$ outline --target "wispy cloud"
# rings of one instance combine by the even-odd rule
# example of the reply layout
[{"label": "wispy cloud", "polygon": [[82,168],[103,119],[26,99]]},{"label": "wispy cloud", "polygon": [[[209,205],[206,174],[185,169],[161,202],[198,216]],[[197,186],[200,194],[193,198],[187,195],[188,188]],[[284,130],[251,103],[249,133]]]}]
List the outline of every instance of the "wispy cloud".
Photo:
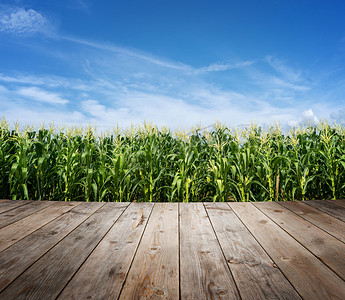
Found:
[{"label": "wispy cloud", "polygon": [[301,92],[310,90],[310,87],[306,85],[296,84],[278,77],[274,77],[276,76],[272,77],[272,83],[273,83],[277,86],[290,89],[290,90],[297,91]]},{"label": "wispy cloud", "polygon": [[301,99],[305,99],[307,97],[309,103],[310,101],[307,96],[313,91],[315,84],[312,79],[303,75],[303,72],[299,71],[287,66],[283,61],[271,56],[262,59],[258,59],[256,64],[245,69],[246,75],[245,81],[248,88],[250,87],[260,98],[271,103],[275,102],[277,106],[292,105],[297,101],[299,104]]},{"label": "wispy cloud", "polygon": [[156,57],[153,55],[148,54],[138,50],[132,50],[114,45],[99,42],[91,41],[74,37],[68,36],[60,36],[60,38],[68,41],[91,47],[105,51],[122,54],[132,57],[141,59],[162,67],[178,70],[190,71],[192,69],[190,66],[183,64]]},{"label": "wispy cloud", "polygon": [[42,102],[50,104],[65,104],[69,102],[69,101],[61,97],[59,94],[50,92],[40,89],[36,87],[27,87],[25,88],[21,88],[17,90],[17,93],[22,96],[30,99],[35,101]]},{"label": "wispy cloud", "polygon": [[265,59],[268,64],[278,73],[282,75],[284,79],[288,80],[290,82],[298,82],[303,80],[302,73],[303,72],[294,70],[286,65],[283,61],[276,58],[272,56],[267,56]]},{"label": "wispy cloud", "polygon": [[[336,117],[340,117],[340,107],[318,106],[326,95],[321,91],[315,92],[315,84],[310,78],[306,78],[305,73],[290,66],[282,60],[272,56],[230,63],[218,62],[199,68],[131,48],[120,47],[116,45],[60,35],[60,38],[49,40],[49,46],[60,51],[63,56],[64,70],[60,75],[20,72],[4,73],[0,74],[0,111],[6,114],[10,120],[20,119],[25,122],[47,120],[68,123],[79,122],[84,125],[90,122],[96,123],[103,129],[111,128],[118,123],[121,127],[150,120],[160,126],[166,125],[172,128],[189,127],[198,123],[205,125],[213,124],[215,120],[227,123],[231,126],[249,123],[254,120],[262,124],[269,124],[279,120],[282,124],[298,124],[308,118],[315,120],[330,116],[333,111],[339,111]],[[340,84],[336,94],[340,97],[344,94]],[[70,73],[74,76],[63,75]]]},{"label": "wispy cloud", "polygon": [[76,8],[84,10],[88,10],[90,6],[90,5],[89,1],[85,0],[74,0],[73,2]]},{"label": "wispy cloud", "polygon": [[62,126],[66,125],[73,126],[75,125],[80,126],[87,126],[90,122],[81,112],[77,111],[64,111],[56,109],[51,109],[37,110],[37,108],[34,109],[30,107],[16,107],[12,106],[13,109],[7,109],[5,116],[7,121],[11,123],[18,122],[22,125],[31,125],[38,126],[43,123],[48,124],[54,123],[58,126]]},{"label": "wispy cloud", "polygon": [[43,77],[32,75],[26,75],[22,74],[14,75],[9,75],[1,74],[0,72],[0,81],[10,83],[18,83],[22,84],[39,85],[58,86],[62,84],[62,81],[66,81],[60,77],[60,81],[55,75],[55,78],[52,78],[52,76],[47,76]]},{"label": "wispy cloud", "polygon": [[16,35],[21,35],[26,36],[33,35],[39,33],[48,33],[50,29],[50,25],[48,21],[42,14],[37,11],[32,9],[14,8],[6,7],[0,14],[0,31]]},{"label": "wispy cloud", "polygon": [[255,63],[254,61],[246,61],[242,62],[233,64],[219,63],[212,64],[208,66],[196,69],[194,72],[196,74],[200,74],[212,72],[216,72],[225,71],[229,70],[242,68],[248,66],[249,66]]},{"label": "wispy cloud", "polygon": [[51,75],[46,75],[42,76],[23,74],[7,75],[0,73],[0,82],[6,83],[10,84],[14,86],[22,85],[40,86],[44,88],[58,88],[75,90],[84,91],[90,90],[89,83],[77,78],[68,78],[59,76]]}]

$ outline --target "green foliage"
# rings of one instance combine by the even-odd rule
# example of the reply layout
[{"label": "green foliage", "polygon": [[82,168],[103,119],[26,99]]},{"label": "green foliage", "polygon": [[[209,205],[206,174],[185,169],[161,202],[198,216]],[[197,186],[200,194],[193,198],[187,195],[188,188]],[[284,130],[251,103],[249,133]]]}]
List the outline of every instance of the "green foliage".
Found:
[{"label": "green foliage", "polygon": [[122,132],[118,130],[103,136],[97,136],[91,128],[67,128],[59,130],[44,127],[36,131],[29,128],[11,130],[3,118],[0,125],[0,198],[68,201],[72,200],[89,201],[185,201],[267,201],[345,198],[345,129],[341,126],[331,126],[325,122],[314,127],[297,128],[283,134],[278,126],[263,130],[258,126],[230,129],[218,124],[212,132],[197,130],[189,134],[180,131],[173,133],[166,129],[161,130],[150,124]]}]

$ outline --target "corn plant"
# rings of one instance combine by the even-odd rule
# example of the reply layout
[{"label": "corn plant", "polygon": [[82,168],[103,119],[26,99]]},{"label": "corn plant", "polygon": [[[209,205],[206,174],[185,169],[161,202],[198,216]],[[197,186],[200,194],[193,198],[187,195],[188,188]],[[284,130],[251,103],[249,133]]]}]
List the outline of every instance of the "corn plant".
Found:
[{"label": "corn plant", "polygon": [[95,201],[238,201],[262,201],[328,199],[345,198],[345,128],[340,125],[331,126],[327,123],[284,131],[277,126],[263,129],[256,125],[239,128],[229,128],[217,123],[213,130],[197,129],[173,132],[166,128],[160,130],[154,125],[147,123],[139,127],[132,126],[126,130],[117,129],[107,134],[98,134],[95,128],[61,128],[41,126],[38,130],[28,127],[21,129],[17,123],[13,129],[3,118],[0,124],[0,198],[68,201],[72,200]]}]

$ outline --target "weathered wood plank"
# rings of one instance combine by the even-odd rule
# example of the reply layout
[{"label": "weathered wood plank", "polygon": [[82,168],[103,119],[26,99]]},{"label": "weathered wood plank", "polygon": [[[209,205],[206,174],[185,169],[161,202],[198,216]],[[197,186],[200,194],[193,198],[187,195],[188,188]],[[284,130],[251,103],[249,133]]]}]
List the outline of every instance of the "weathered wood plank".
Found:
[{"label": "weathered wood plank", "polygon": [[0,292],[5,288],[17,277],[22,273],[44,254],[72,231],[98,209],[105,204],[103,203],[82,203],[24,238],[2,252],[0,254]]},{"label": "weathered wood plank", "polygon": [[295,202],[279,202],[277,203],[287,208],[298,215],[302,217],[311,223],[317,226],[338,239],[345,243],[345,226],[344,222],[343,222],[338,219],[326,214],[319,210],[315,208],[304,203],[293,201]]},{"label": "weathered wood plank", "polygon": [[319,200],[312,200],[303,202],[326,213],[344,222],[345,222],[345,207],[341,207],[327,201]]},{"label": "weathered wood plank", "polygon": [[226,203],[205,203],[206,209],[217,236],[238,288],[242,299],[251,299],[255,300],[264,299],[301,299],[299,295],[277,267],[254,238],[248,230]]},{"label": "weathered wood plank", "polygon": [[259,210],[252,203],[228,203],[259,242],[263,246],[265,250],[304,299],[344,299],[345,295],[345,282],[319,260],[293,238]]},{"label": "weathered wood plank", "polygon": [[345,244],[340,241],[314,225],[285,208],[282,208],[279,204],[271,202],[272,203],[253,203],[257,207],[299,242],[333,270],[335,272],[345,281]]},{"label": "weathered wood plank", "polygon": [[235,283],[212,228],[204,207],[202,203],[180,203],[180,266],[181,268],[180,273],[181,299],[240,299]]},{"label": "weathered wood plank", "polygon": [[0,230],[0,252],[12,245],[18,241],[49,222],[58,217],[64,213],[70,210],[74,207],[80,203],[67,202],[55,202],[54,204],[49,206],[38,212],[29,216],[1,229]]},{"label": "weathered wood plank", "polygon": [[0,213],[2,213],[10,210],[27,204],[31,202],[32,201],[24,200],[5,200],[1,202],[0,203]]},{"label": "weathered wood plank", "polygon": [[[120,295],[121,299],[134,298],[205,299],[209,298],[276,299],[282,298],[293,299],[299,295],[289,286],[289,280],[304,299],[344,298],[344,264],[345,223],[339,219],[345,201],[335,200],[323,201],[321,206],[330,203],[337,213],[339,218],[332,217],[329,213],[302,202],[256,203],[230,203],[190,203],[180,204],[180,219],[178,215],[177,203],[165,204],[153,204],[164,206],[149,217],[153,203],[132,203],[115,222],[116,214],[104,211],[105,203],[54,203],[45,209],[34,208],[34,202],[39,206],[44,202],[1,200],[0,205],[16,202],[13,207],[0,214],[0,225],[8,224],[0,230],[0,249],[4,239],[14,243],[0,252],[0,299],[22,298],[47,299],[59,297],[63,299],[107,298],[116,299]],[[99,212],[94,213],[101,205],[103,210],[102,216],[95,217]],[[229,207],[234,205],[241,211],[232,211]],[[181,273],[179,267],[179,249],[181,253]],[[61,205],[59,209],[52,209],[56,205]],[[106,222],[109,229],[102,228]],[[179,296],[179,273],[181,287]],[[124,204],[108,203],[112,205],[128,205]],[[175,287],[165,289],[169,285]],[[181,245],[178,238],[180,233]]]},{"label": "weathered wood plank", "polygon": [[56,298],[74,274],[122,213],[128,204],[112,203],[107,203],[90,217],[59,243],[51,249],[40,259],[22,274],[0,294],[0,298],[7,299],[52,299]]},{"label": "weathered wood plank", "polygon": [[37,212],[42,209],[51,205],[55,203],[54,202],[48,201],[38,201],[36,202],[32,201],[25,205],[22,205],[0,214],[0,229],[9,225],[32,214]]},{"label": "weathered wood plank", "polygon": [[178,237],[178,203],[155,203],[155,204],[136,254],[126,280],[122,291],[120,295],[120,299],[179,299],[179,260]]},{"label": "weathered wood plank", "polygon": [[147,222],[149,216],[153,207],[153,203],[132,203],[121,216],[90,256],[78,271],[63,291],[59,298],[64,299],[117,299],[119,295],[130,266]]},{"label": "weathered wood plank", "polygon": [[345,200],[343,199],[338,199],[336,200],[328,200],[326,201],[337,205],[338,205],[342,207],[345,207]]}]

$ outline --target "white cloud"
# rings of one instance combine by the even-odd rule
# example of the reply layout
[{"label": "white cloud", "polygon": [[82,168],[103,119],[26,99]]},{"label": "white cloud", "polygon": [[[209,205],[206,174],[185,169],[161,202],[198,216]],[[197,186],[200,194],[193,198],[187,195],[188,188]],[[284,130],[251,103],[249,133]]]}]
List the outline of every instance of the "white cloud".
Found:
[{"label": "white cloud", "polygon": [[68,88],[74,90],[86,91],[90,89],[90,85],[86,82],[80,79],[76,78],[67,78],[58,76],[46,75],[42,76],[32,75],[25,75],[21,74],[13,76],[11,76],[0,73],[0,81],[5,82],[3,83],[17,84],[30,85],[46,87],[55,88],[59,87],[62,88]]},{"label": "white cloud", "polygon": [[[281,67],[281,70],[285,70],[285,66],[278,60],[276,68],[267,68],[267,65],[272,67],[272,63],[268,62],[266,58],[259,63],[255,64],[256,65],[245,69],[245,77],[241,79],[246,85],[248,90],[249,86],[258,97],[271,103],[276,102],[279,106],[279,103],[283,105],[292,105],[297,101],[298,104],[300,99],[307,98],[312,93],[315,86],[311,81],[304,78],[300,73],[289,68],[289,71],[283,72],[284,71],[278,72],[277,70],[278,66]],[[271,61],[276,60],[271,57]]]},{"label": "white cloud", "polygon": [[315,114],[312,109],[307,110],[303,111],[297,119],[292,119],[287,122],[289,126],[295,127],[301,125],[306,125],[310,124],[314,125],[318,123],[319,123],[320,120],[319,119]]},{"label": "white cloud", "polygon": [[272,77],[272,81],[275,85],[287,88],[291,89],[290,90],[302,92],[310,90],[310,87],[305,85],[301,85],[292,83],[277,77]]},{"label": "white cloud", "polygon": [[19,35],[30,35],[38,33],[42,33],[47,32],[49,27],[49,23],[45,17],[41,14],[35,10],[31,9],[26,10],[21,8],[17,8],[11,11],[6,10],[0,14],[0,31],[14,34]]},{"label": "white cloud", "polygon": [[[250,108],[248,110],[248,103],[243,95],[238,94],[226,95],[218,91],[218,96],[215,94],[208,104],[204,100],[191,102],[187,101],[192,97],[197,96],[197,94],[190,94],[186,95],[187,100],[182,98],[142,92],[127,92],[127,94],[118,95],[116,103],[109,105],[103,104],[96,100],[89,100],[83,101],[81,107],[84,115],[89,116],[89,120],[93,123],[97,123],[98,127],[102,129],[112,128],[118,124],[121,128],[136,124],[141,124],[145,121],[149,121],[154,123],[159,126],[167,126],[172,129],[183,127],[188,129],[197,124],[207,126],[217,121],[228,124],[231,126],[247,124],[254,120],[262,124],[272,124],[276,121],[281,121],[284,125],[296,115],[296,111],[292,109],[279,109],[268,104],[254,99],[248,100]],[[198,97],[206,96],[212,93],[217,93],[215,89],[211,91],[205,90],[201,91]],[[245,103],[237,103],[241,98]],[[233,100],[229,101],[229,95]]]},{"label": "white cloud", "polygon": [[12,123],[18,121],[22,125],[31,125],[38,126],[43,123],[48,124],[54,123],[55,125],[60,126],[67,125],[71,126],[76,125],[81,126],[85,126],[90,123],[88,119],[80,112],[76,111],[72,111],[50,110],[45,108],[40,110],[34,110],[29,107],[20,108],[16,107],[11,108],[13,109],[8,109],[5,113],[5,117],[8,122]]},{"label": "white cloud", "polygon": [[293,82],[297,82],[301,80],[302,80],[302,72],[294,70],[291,68],[287,66],[280,60],[276,58],[271,56],[267,56],[266,58],[266,62],[277,72],[281,74],[286,80]]},{"label": "white cloud", "polygon": [[318,120],[314,113],[312,109],[311,109],[304,111],[302,114],[303,117],[311,120],[317,122]]},{"label": "white cloud", "polygon": [[0,81],[1,81],[9,83],[17,83],[35,85],[47,85],[51,86],[52,84],[55,85],[61,85],[61,81],[59,82],[60,84],[57,84],[58,79],[53,79],[48,76],[44,77],[41,77],[29,75],[30,76],[26,75],[13,76],[5,75],[0,73]]},{"label": "white cloud", "polygon": [[142,51],[136,50],[132,50],[109,44],[91,41],[86,40],[69,36],[60,36],[60,38],[79,44],[84,45],[105,51],[122,54],[131,57],[137,58],[159,66],[171,69],[189,71],[192,69],[190,66],[184,64],[171,61],[154,56],[150,54],[145,53]]},{"label": "white cloud", "polygon": [[[0,79],[10,84],[16,93],[16,101],[22,101],[18,95],[38,101],[53,104],[63,104],[68,102],[60,95],[66,90],[69,94],[73,93],[73,102],[56,111],[55,116],[61,117],[64,109],[68,112],[62,119],[66,121],[71,114],[70,112],[78,103],[84,124],[89,122],[96,123],[102,129],[108,129],[118,125],[124,127],[148,121],[155,123],[159,126],[165,125],[171,128],[185,127],[189,128],[197,124],[201,124],[206,126],[218,121],[226,123],[231,126],[247,124],[254,120],[263,124],[271,124],[278,120],[283,124],[295,119],[301,110],[299,106],[283,108],[276,101],[268,101],[265,89],[257,88],[254,93],[250,91],[241,92],[236,89],[236,84],[232,84],[228,87],[221,87],[183,71],[176,73],[175,69],[170,71],[161,68],[155,69],[148,74],[151,76],[134,76],[125,72],[120,74],[112,66],[105,68],[90,56],[87,75],[79,83],[83,88],[78,90],[74,86],[77,80],[64,77],[19,75],[14,76],[0,75]],[[273,88],[281,88],[277,95],[282,95],[284,91],[291,90],[292,86],[284,86],[280,83],[271,82]],[[36,109],[43,115],[52,107],[40,105]],[[41,87],[17,87],[23,84],[30,85],[35,83]],[[250,85],[251,79],[245,72],[244,77]],[[263,74],[272,81],[272,76],[268,73]],[[45,90],[44,86],[49,83],[49,92]],[[109,60],[108,64],[116,64],[116,61]],[[141,73],[141,66],[138,66],[137,73]],[[61,123],[59,119],[54,120]],[[69,122],[73,122],[73,118]]]},{"label": "white cloud", "polygon": [[90,3],[88,1],[82,0],[74,0],[75,7],[79,9],[86,10],[88,10],[90,6]]},{"label": "white cloud", "polygon": [[[317,104],[322,101],[312,95],[314,86],[302,76],[305,74],[288,67],[280,60],[273,57],[231,64],[215,63],[198,69],[178,62],[172,61],[139,51],[119,47],[112,45],[72,38],[61,38],[74,42],[73,53],[66,48],[64,59],[65,71],[73,74],[73,78],[61,77],[49,74],[34,74],[24,73],[0,74],[0,81],[6,89],[0,89],[4,98],[0,99],[0,110],[10,114],[11,119],[36,120],[50,116],[51,121],[72,123],[76,121],[85,124],[89,122],[96,123],[103,129],[111,128],[118,124],[121,128],[147,120],[161,126],[166,125],[171,128],[188,127],[201,123],[206,126],[218,121],[226,123],[231,126],[247,124],[254,120],[262,124],[271,124],[276,121],[286,124],[298,124],[309,118],[314,121],[327,115],[327,110],[317,108]],[[23,112],[25,106],[30,115],[34,105],[37,113],[31,117]],[[198,74],[213,73],[209,80]],[[20,103],[22,109],[18,112],[13,108]],[[79,73],[74,73],[76,64],[80,66]],[[63,95],[74,98],[70,103]],[[53,42],[61,43],[61,39]]]},{"label": "white cloud", "polygon": [[210,66],[200,68],[195,70],[194,73],[196,74],[200,74],[212,72],[216,72],[225,71],[233,69],[237,69],[252,65],[253,63],[254,65],[254,61],[245,61],[243,62],[238,63],[234,64],[231,64],[217,63],[209,65]]},{"label": "white cloud", "polygon": [[[298,106],[283,108],[279,108],[263,100],[235,92],[221,90],[215,87],[204,86],[203,88],[187,91],[183,97],[163,95],[155,92],[141,92],[129,89],[125,91],[116,91],[112,93],[106,89],[107,94],[101,93],[99,97],[91,97],[87,94],[78,97],[77,101],[67,106],[59,106],[43,105],[48,101],[40,101],[40,106],[21,99],[22,95],[16,90],[10,90],[0,87],[0,110],[10,122],[18,120],[22,123],[30,123],[50,122],[54,121],[56,125],[79,123],[81,126],[90,123],[96,124],[100,130],[107,130],[119,125],[122,129],[134,124],[141,124],[145,121],[152,122],[159,126],[167,126],[172,129],[184,127],[188,129],[197,124],[207,126],[217,121],[233,126],[247,124],[254,120],[260,124],[269,125],[278,120],[282,125],[287,124],[291,126],[301,124],[309,118],[316,123],[318,119],[313,109],[303,110]],[[25,88],[30,90],[23,93],[26,98],[29,93],[30,97],[42,95],[42,89],[37,94],[37,88]],[[58,94],[50,92],[50,96]]]},{"label": "white cloud", "polygon": [[25,88],[21,88],[17,90],[17,93],[22,96],[29,98],[35,101],[47,103],[52,104],[65,104],[69,102],[69,101],[63,98],[59,95],[55,93],[45,91],[36,87],[27,87]]}]

